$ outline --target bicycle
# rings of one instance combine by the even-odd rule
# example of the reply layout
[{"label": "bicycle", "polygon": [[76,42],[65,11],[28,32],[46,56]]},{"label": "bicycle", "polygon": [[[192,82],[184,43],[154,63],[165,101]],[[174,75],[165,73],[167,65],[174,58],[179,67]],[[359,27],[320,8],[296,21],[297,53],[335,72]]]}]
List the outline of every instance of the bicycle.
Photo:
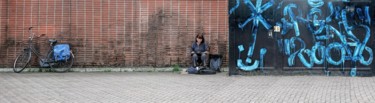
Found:
[{"label": "bicycle", "polygon": [[[30,36],[29,34],[28,46],[25,48],[23,50],[21,54],[17,56],[17,57],[14,62],[13,69],[13,70],[15,73],[19,73],[23,71],[28,65],[29,64],[32,57],[32,53],[36,55],[39,61],[39,65],[43,68],[49,67],[56,72],[61,73],[66,72],[70,69],[73,64],[74,56],[73,52],[70,49],[70,45],[68,44],[57,44],[57,40],[51,39],[49,39],[49,44],[50,48],[46,56],[44,56],[34,48],[33,43],[34,33],[32,32],[32,28],[34,27],[30,27],[28,32],[29,32]],[[54,53],[54,49],[55,51],[57,50],[53,48],[60,47],[62,46],[67,46],[69,49],[69,51],[61,51],[56,53]],[[58,56],[58,54],[65,53],[65,54],[68,52],[69,56],[63,57]],[[39,37],[44,35],[46,34],[42,34],[38,36],[36,37]],[[61,60],[59,59],[64,58],[66,59]]]}]

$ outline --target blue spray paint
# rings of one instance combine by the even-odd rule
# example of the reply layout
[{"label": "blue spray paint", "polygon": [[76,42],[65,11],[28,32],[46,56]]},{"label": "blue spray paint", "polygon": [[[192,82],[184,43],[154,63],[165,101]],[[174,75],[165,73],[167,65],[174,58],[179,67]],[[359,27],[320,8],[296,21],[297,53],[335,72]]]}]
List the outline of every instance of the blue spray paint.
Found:
[{"label": "blue spray paint", "polygon": [[244,23],[240,23],[239,26],[239,28],[243,29],[250,21],[253,21],[253,25],[257,27],[258,27],[260,21],[267,30],[271,28],[271,25],[266,21],[265,20],[262,16],[262,13],[273,5],[274,1],[273,0],[269,0],[271,1],[267,3],[262,6],[262,4],[261,6],[262,0],[257,0],[256,2],[256,6],[252,5],[254,4],[249,0],[244,0],[245,5],[251,10],[251,17],[248,18]]},{"label": "blue spray paint", "polygon": [[[303,65],[308,68],[312,68],[316,64],[321,65],[325,62],[334,65],[342,65],[346,60],[351,61],[354,66],[351,71],[351,76],[356,75],[356,61],[364,65],[371,65],[373,58],[373,52],[371,48],[366,45],[370,38],[371,34],[371,30],[369,26],[371,23],[370,10],[368,5],[363,8],[355,8],[355,12],[348,13],[344,7],[334,6],[332,2],[325,3],[323,0],[308,0],[307,4],[311,7],[308,13],[304,15],[297,5],[293,3],[287,4],[283,9],[284,1],[282,1],[278,4],[276,9],[281,9],[282,7],[284,17],[274,24],[281,27],[281,37],[291,33],[289,31],[293,29],[294,31],[294,37],[277,40],[277,45],[279,48],[279,52],[283,52],[288,58],[288,65],[292,66],[296,63],[295,59],[297,56]],[[252,30],[251,37],[252,41],[249,45],[245,65],[241,59],[237,59],[237,65],[240,69],[249,71],[254,70],[259,67],[264,67],[264,60],[267,50],[265,47],[260,50],[260,60],[252,60],[253,55],[256,44],[258,28],[259,28],[259,22],[268,30],[272,27],[263,16],[262,13],[275,4],[273,0],[271,0],[262,6],[262,0],[256,0],[256,6],[249,0],[243,0],[244,3],[250,11],[250,17],[243,22],[238,24],[238,28],[244,29],[246,25],[252,21]],[[310,49],[306,47],[305,41],[298,37],[301,35],[298,25],[298,23],[305,24],[307,29],[310,31],[314,39],[315,45]],[[362,41],[358,39],[353,31],[356,29],[364,29],[365,33],[365,36]],[[362,22],[351,24],[347,21],[351,20],[355,15],[356,13],[360,21]],[[230,9],[229,14],[232,14],[240,5],[240,0],[236,0],[236,5]],[[329,13],[325,18],[320,7],[327,6]],[[339,60],[334,60],[332,57],[333,50],[340,54]],[[335,39],[339,39],[339,41],[324,44],[323,40]],[[239,58],[241,57],[241,53],[244,49],[243,45],[239,45],[238,49],[239,51]],[[338,29],[331,25],[333,20],[338,21]],[[368,53],[368,57],[363,56],[364,52]],[[341,0],[344,2],[348,2],[350,0]],[[299,48],[297,48],[296,44],[300,44]],[[298,11],[297,16],[294,11]],[[342,27],[344,31],[340,31]],[[301,34],[304,35],[311,35],[309,34]],[[246,65],[251,63],[253,65]]]},{"label": "blue spray paint", "polygon": [[[308,68],[312,68],[314,64],[314,61],[311,57],[312,53],[311,55],[311,50],[307,49],[304,49],[300,52],[299,52],[298,56],[301,61],[305,67],[306,66]],[[303,55],[303,53],[307,54],[307,55],[309,59],[309,62]]]},{"label": "blue spray paint", "polygon": [[[312,47],[311,54],[311,58],[314,62],[315,63],[319,65],[324,63],[325,55],[325,51],[324,53],[325,48],[326,47],[322,45],[322,42],[316,42],[314,46]],[[317,59],[319,58],[316,56],[320,56],[321,59]],[[318,54],[318,55],[316,54],[317,52]]]},{"label": "blue spray paint", "polygon": [[267,54],[267,49],[266,48],[262,48],[260,51],[260,67],[263,68],[264,66],[264,59],[266,52]]},{"label": "blue spray paint", "polygon": [[229,14],[229,15],[233,13],[239,6],[240,4],[240,0],[236,0],[236,5],[230,9]]},{"label": "blue spray paint", "polygon": [[[256,2],[256,6],[254,6],[252,2],[249,0],[244,0],[245,5],[246,5],[251,12],[251,17],[248,18],[245,22],[241,24],[240,22],[239,27],[239,28],[243,29],[250,21],[253,21],[252,32],[251,37],[252,35],[252,43],[250,43],[246,61],[246,63],[250,64],[253,60],[251,60],[252,55],[253,56],[256,40],[259,23],[260,22],[268,31],[271,27],[271,25],[262,17],[262,13],[273,5],[274,1],[272,0],[263,5],[262,4],[262,0],[257,0]],[[242,59],[238,59],[237,62],[237,66],[241,69],[246,71],[250,71],[255,69],[259,67],[259,61],[257,60],[255,60],[253,64],[249,66],[244,64],[243,63]],[[261,51],[261,57],[262,59],[266,52],[264,49],[263,52]],[[262,60],[262,64],[263,62],[263,58]],[[241,50],[240,53],[242,52]]]},{"label": "blue spray paint", "polygon": [[[297,8],[296,4],[292,4],[294,3],[288,5],[284,8],[283,15],[285,16],[289,15],[290,21],[289,23],[286,19],[287,18],[282,18],[282,29],[283,27],[281,34],[284,35],[291,29],[293,28],[295,31],[295,35],[298,36],[300,35],[298,24],[296,20],[296,18],[293,12],[292,8]],[[280,23],[279,24],[280,26]]]},{"label": "blue spray paint", "polygon": [[[305,50],[306,46],[305,42],[300,38],[298,37],[294,37],[290,39],[289,44],[290,45],[290,49],[296,49],[296,44],[294,43],[296,40],[300,42],[300,46],[302,46],[298,49],[300,50],[297,50],[289,56],[288,60],[288,64],[289,66],[293,66],[295,64],[294,60],[297,55],[298,54],[303,51]],[[309,64],[307,63],[302,63],[305,64]]]},{"label": "blue spray paint", "polygon": [[[259,67],[259,61],[257,60],[256,59],[254,63],[252,63],[254,64],[249,66],[244,64],[242,60],[241,58],[240,60],[241,52],[245,51],[244,50],[244,49],[243,45],[239,45],[238,47],[239,53],[239,59],[237,59],[237,66],[241,69],[249,71],[254,70]],[[246,61],[248,61],[247,59]]]},{"label": "blue spray paint", "polygon": [[[344,62],[345,58],[345,48],[341,45],[343,44],[336,42],[332,42],[334,43],[330,43],[327,48],[325,53],[326,53],[327,62],[333,65],[339,65]],[[330,53],[331,51],[332,50],[330,49],[341,50],[341,56],[340,60],[336,61],[333,60]]]},{"label": "blue spray paint", "polygon": [[308,0],[308,3],[310,6],[315,8],[320,7],[324,5],[324,1],[322,0]]}]

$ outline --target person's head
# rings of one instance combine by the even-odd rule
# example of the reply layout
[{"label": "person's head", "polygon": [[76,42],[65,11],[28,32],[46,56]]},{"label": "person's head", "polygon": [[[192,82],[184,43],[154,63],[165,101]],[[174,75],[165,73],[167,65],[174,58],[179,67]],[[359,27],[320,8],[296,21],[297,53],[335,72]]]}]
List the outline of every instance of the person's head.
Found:
[{"label": "person's head", "polygon": [[195,38],[196,40],[195,39],[196,43],[204,43],[205,40],[204,39],[203,33],[201,33],[195,36],[197,37]]}]

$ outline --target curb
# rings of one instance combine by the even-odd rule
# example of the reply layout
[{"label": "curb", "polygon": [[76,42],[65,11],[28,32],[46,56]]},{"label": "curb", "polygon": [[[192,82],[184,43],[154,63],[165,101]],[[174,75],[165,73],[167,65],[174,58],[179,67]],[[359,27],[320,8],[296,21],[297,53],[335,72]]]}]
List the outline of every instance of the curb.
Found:
[{"label": "curb", "polygon": [[[126,67],[122,68],[72,68],[68,71],[73,72],[173,72],[173,67],[156,68],[152,67]],[[26,69],[21,72],[48,72],[49,68],[26,68]],[[0,73],[5,73],[12,72],[13,74],[13,68],[0,68]],[[221,68],[221,70],[226,71],[228,71],[228,69],[226,66],[225,68]],[[179,69],[182,70],[187,69],[187,67],[183,67]]]}]

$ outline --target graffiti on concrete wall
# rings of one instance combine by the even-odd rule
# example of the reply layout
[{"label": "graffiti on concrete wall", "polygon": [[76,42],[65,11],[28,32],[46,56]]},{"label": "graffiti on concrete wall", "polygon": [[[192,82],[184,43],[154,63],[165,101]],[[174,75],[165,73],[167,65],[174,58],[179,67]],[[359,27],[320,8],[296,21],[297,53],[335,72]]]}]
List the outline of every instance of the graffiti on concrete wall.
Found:
[{"label": "graffiti on concrete wall", "polygon": [[[263,5],[262,4],[262,0],[258,0],[256,3],[256,6],[254,6],[252,2],[249,0],[244,0],[244,2],[250,11],[251,15],[244,23],[241,23],[237,26],[242,29],[251,21],[253,22],[252,31],[253,31],[251,35],[252,35],[253,42],[250,43],[250,46],[247,55],[246,63],[251,63],[255,45],[256,44],[257,30],[258,32],[259,21],[266,29],[270,29],[271,27],[271,25],[266,21],[262,15],[262,12],[266,10],[272,6],[274,2],[272,0],[269,2]],[[238,59],[237,62],[237,66],[245,70],[253,70],[259,67],[259,61],[257,60],[254,61],[253,65],[245,65],[242,60],[243,59]],[[261,53],[261,58],[265,55],[267,50],[266,48],[262,48]],[[238,46],[239,52],[243,52],[244,50],[243,44]],[[239,0],[237,0],[237,4],[239,4]],[[234,8],[230,10],[233,12],[232,10],[236,10]],[[260,60],[262,64],[262,62],[264,60]]]},{"label": "graffiti on concrete wall", "polygon": [[[366,5],[360,5],[350,4],[349,0],[335,1],[335,2],[319,0],[307,0],[299,3],[289,2],[269,0],[267,2],[263,2],[263,0],[236,0],[235,5],[229,8],[229,15],[231,15],[242,6],[246,6],[249,12],[242,12],[247,13],[251,15],[244,21],[239,21],[237,28],[241,30],[246,29],[251,29],[250,38],[243,38],[246,39],[251,39],[248,48],[241,44],[236,45],[239,55],[236,64],[237,68],[247,71],[251,71],[264,66],[263,64],[265,55],[267,55],[267,48],[260,48],[259,58],[258,60],[253,57],[255,46],[263,46],[260,44],[256,45],[257,35],[264,35],[259,33],[259,26],[263,26],[265,31],[273,30],[272,26],[276,27],[280,27],[280,33],[273,34],[284,38],[275,38],[279,52],[283,53],[287,59],[287,63],[290,67],[294,66],[296,62],[302,63],[304,67],[311,68],[315,65],[329,64],[336,66],[341,65],[347,62],[354,64],[351,68],[351,74],[355,76],[356,70],[356,64],[359,63],[365,66],[372,64],[373,58],[373,49],[369,46],[369,42],[371,35],[371,23],[370,6]],[[279,18],[274,18],[272,22],[266,21],[268,17],[263,15],[263,13],[271,8],[282,12]],[[312,42],[311,47],[306,46],[306,38],[301,38],[302,35],[309,35]],[[247,51],[246,59],[243,59],[243,56],[241,52],[245,52],[246,47]],[[301,33],[301,26],[309,32]],[[337,56],[333,57],[332,54],[340,54]],[[246,26],[251,25],[250,28]]]}]

